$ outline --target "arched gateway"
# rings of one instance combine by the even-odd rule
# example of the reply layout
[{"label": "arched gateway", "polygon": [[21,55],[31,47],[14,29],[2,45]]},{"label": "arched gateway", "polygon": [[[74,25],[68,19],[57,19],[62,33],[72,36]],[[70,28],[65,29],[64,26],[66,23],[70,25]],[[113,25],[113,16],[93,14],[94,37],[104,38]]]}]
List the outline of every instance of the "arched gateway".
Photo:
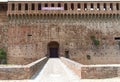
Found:
[{"label": "arched gateway", "polygon": [[59,57],[59,43],[55,41],[51,41],[53,42],[48,43],[48,53],[49,57],[54,58]]}]

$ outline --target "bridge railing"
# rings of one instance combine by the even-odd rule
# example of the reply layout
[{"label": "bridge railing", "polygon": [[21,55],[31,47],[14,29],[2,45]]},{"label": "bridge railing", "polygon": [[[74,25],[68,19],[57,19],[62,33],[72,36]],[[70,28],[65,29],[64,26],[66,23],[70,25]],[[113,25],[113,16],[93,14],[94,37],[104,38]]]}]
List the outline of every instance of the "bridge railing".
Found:
[{"label": "bridge railing", "polygon": [[30,79],[39,69],[40,71],[46,62],[47,62],[48,58],[44,57],[45,58],[42,58],[38,60],[37,60],[34,62],[27,65],[0,65],[0,80],[10,80],[8,79],[13,80],[11,79],[15,80],[28,79]]},{"label": "bridge railing", "polygon": [[71,69],[82,79],[94,79],[109,78],[120,77],[120,64],[112,64],[98,65],[83,65],[81,64],[66,58],[62,57],[61,56],[61,61],[64,63]]}]

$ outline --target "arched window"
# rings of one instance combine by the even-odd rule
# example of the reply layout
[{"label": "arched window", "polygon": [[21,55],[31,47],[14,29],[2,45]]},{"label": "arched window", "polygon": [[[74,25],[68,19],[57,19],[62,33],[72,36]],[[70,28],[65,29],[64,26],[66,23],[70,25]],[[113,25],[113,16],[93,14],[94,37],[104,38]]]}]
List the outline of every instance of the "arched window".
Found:
[{"label": "arched window", "polygon": [[28,4],[26,2],[25,6],[25,10],[28,10]]},{"label": "arched window", "polygon": [[72,2],[71,7],[71,9],[74,10],[74,4]]},{"label": "arched window", "polygon": [[21,4],[19,2],[18,6],[18,10],[21,10]]},{"label": "arched window", "polygon": [[13,2],[12,6],[12,10],[15,10],[15,4]]},{"label": "arched window", "polygon": [[65,3],[64,6],[64,10],[67,10],[67,3]]}]

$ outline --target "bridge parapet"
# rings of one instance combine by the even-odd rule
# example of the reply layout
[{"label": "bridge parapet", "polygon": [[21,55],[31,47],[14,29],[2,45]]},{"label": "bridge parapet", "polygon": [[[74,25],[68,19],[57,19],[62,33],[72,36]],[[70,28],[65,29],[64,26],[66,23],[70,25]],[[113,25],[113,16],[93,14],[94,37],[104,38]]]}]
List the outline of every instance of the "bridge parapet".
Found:
[{"label": "bridge parapet", "polygon": [[78,76],[82,79],[96,79],[107,78],[120,77],[120,64],[109,64],[105,65],[107,64],[101,65],[82,65],[69,59],[62,57],[61,58],[62,62],[64,63],[78,75],[80,75]]},{"label": "bridge parapet", "polygon": [[7,80],[11,79],[16,80],[26,79],[30,79],[37,71],[41,70],[45,63],[47,62],[48,58],[44,57],[45,58],[42,58],[34,62],[27,65],[0,65],[0,75],[2,75],[0,78],[2,80]]}]

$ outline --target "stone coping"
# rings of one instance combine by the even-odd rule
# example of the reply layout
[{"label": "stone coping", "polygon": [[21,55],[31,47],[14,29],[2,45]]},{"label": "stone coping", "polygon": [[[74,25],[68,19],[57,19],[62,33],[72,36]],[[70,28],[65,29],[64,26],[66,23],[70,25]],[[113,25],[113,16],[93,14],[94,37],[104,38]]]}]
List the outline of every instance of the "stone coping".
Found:
[{"label": "stone coping", "polygon": [[60,57],[60,58],[65,60],[70,63],[74,64],[75,66],[82,67],[120,67],[120,64],[99,64],[95,65],[97,64],[93,65],[85,65],[74,61],[64,57]]},{"label": "stone coping", "polygon": [[44,57],[31,63],[26,65],[8,65],[10,64],[6,65],[0,65],[0,68],[28,68],[34,65],[47,58],[48,57]]}]

